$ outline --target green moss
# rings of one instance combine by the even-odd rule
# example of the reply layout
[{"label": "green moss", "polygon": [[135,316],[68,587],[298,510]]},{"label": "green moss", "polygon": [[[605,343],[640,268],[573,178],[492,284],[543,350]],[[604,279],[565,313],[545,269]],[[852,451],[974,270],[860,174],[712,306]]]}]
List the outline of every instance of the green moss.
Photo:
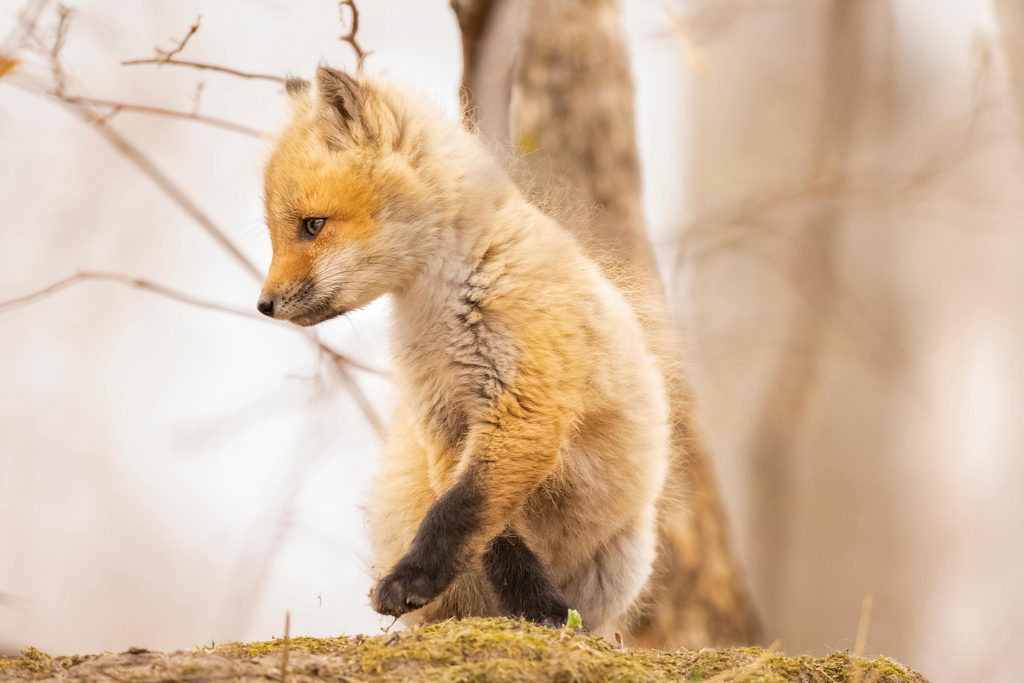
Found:
[{"label": "green moss", "polygon": [[[356,680],[366,682],[407,681],[494,683],[533,681],[560,683],[588,683],[602,681],[683,681],[713,683],[927,683],[921,676],[885,658],[869,661],[838,652],[822,659],[805,656],[790,657],[756,648],[745,648],[672,653],[644,650],[622,650],[601,639],[575,633],[572,629],[557,630],[505,619],[465,619],[369,637],[359,636],[321,639],[300,637],[289,639],[289,683]],[[284,639],[255,643],[230,643],[211,650],[175,652],[157,657],[125,653],[113,656],[51,659],[35,650],[27,650],[21,658],[0,661],[0,681],[58,676],[63,669],[75,665],[74,678],[88,678],[95,683],[180,681],[187,683],[216,679],[279,680]]]},{"label": "green moss", "polygon": [[[331,638],[293,637],[289,639],[289,649],[295,651],[302,651],[317,655],[336,653],[344,650],[353,639],[343,636]],[[238,657],[251,658],[265,656],[273,653],[280,652],[284,649],[284,639],[277,639],[270,641],[247,643],[230,642],[214,649],[216,651]]]},{"label": "green moss", "polygon": [[[314,653],[328,653],[345,660],[344,674],[376,680],[501,681],[570,681],[583,683],[610,680],[676,681],[680,680],[764,683],[784,683],[791,680],[836,683],[853,680],[855,665],[862,667],[864,681],[900,683],[922,680],[885,658],[871,663],[840,652],[824,659],[769,654],[755,647],[669,654],[653,651],[623,651],[600,639],[504,619],[470,619],[446,622],[370,638],[293,639],[293,649]],[[257,657],[281,651],[283,640],[227,646],[236,656]]]},{"label": "green moss", "polygon": [[50,669],[50,663],[52,659],[48,654],[44,653],[33,647],[23,647],[23,652],[21,658],[0,658],[0,673],[4,673],[8,671],[20,672],[24,674],[40,674],[47,673]]}]

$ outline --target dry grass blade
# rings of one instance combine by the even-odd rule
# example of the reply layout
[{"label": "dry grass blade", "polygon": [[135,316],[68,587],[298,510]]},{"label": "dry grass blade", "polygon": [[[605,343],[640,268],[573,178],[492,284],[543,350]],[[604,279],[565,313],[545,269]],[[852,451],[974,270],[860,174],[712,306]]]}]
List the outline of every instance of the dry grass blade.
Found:
[{"label": "dry grass blade", "polygon": [[710,678],[705,679],[703,683],[722,683],[729,680],[741,681],[754,672],[758,670],[766,664],[775,653],[780,644],[777,639],[753,661],[748,665],[738,670],[726,670]]},{"label": "dry grass blade", "polygon": [[290,611],[286,611],[282,656],[281,675],[280,679],[281,683],[286,683],[289,656],[290,636]]},{"label": "dry grass blade", "polygon": [[857,657],[864,657],[866,649],[867,639],[873,605],[873,595],[870,593],[866,593],[863,598],[861,612],[855,644],[854,653]]},{"label": "dry grass blade", "polygon": [[873,595],[870,593],[866,593],[863,598],[854,650],[855,657],[853,675],[852,679],[853,683],[861,683],[864,679],[864,672],[862,662],[866,650],[868,631],[870,623],[873,604]]}]

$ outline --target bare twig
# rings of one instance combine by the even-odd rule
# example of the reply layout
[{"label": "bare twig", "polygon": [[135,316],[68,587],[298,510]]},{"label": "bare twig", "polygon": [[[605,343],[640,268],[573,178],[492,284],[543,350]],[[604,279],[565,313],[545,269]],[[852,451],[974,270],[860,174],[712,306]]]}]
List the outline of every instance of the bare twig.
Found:
[{"label": "bare twig", "polygon": [[[187,194],[183,191],[145,155],[136,147],[109,126],[107,122],[114,111],[109,112],[107,116],[99,116],[87,99],[65,92],[67,79],[59,53],[66,39],[68,23],[72,12],[64,6],[58,6],[59,22],[53,44],[49,51],[48,56],[55,87],[49,94],[68,107],[86,122],[90,124],[139,169],[154,182],[176,203],[187,213],[256,280],[262,280],[262,275],[253,262],[240,251]],[[40,38],[34,34],[28,35],[42,45]],[[115,109],[118,103],[110,103]]]},{"label": "bare twig", "polygon": [[48,4],[50,0],[31,0],[23,7],[20,13],[18,22],[12,31],[0,44],[0,56],[6,55],[10,56],[19,48],[25,37],[34,34],[36,25],[40,17]]},{"label": "bare twig", "polygon": [[171,59],[165,60],[158,58],[148,58],[146,59],[139,59],[122,61],[121,64],[127,66],[145,64],[165,64],[188,67],[203,70],[207,70],[226,74],[246,79],[263,80],[282,83],[286,80],[282,77],[268,74],[246,72],[221,66],[197,62]]},{"label": "bare twig", "polygon": [[14,609],[26,605],[31,604],[30,600],[9,594],[0,592],[0,606],[7,607]]},{"label": "bare twig", "polygon": [[[257,321],[271,324],[299,332],[313,344],[337,366],[349,366],[362,371],[384,377],[390,376],[386,372],[351,359],[336,351],[322,342],[313,331],[288,325],[245,309],[238,308],[202,299],[173,288],[142,278],[138,278],[120,273],[105,271],[82,271],[29,294],[0,302],[0,313],[29,305],[50,297],[74,285],[89,281],[108,281],[148,291],[163,297],[200,308],[222,312]],[[380,420],[364,396],[360,402],[360,408],[368,414],[368,419],[379,433]],[[351,377],[347,376],[349,383],[354,381]]]},{"label": "bare twig", "polygon": [[352,362],[320,342],[320,347],[323,353],[331,357],[335,369],[341,382],[349,391],[359,407],[379,438],[384,439],[386,435],[386,427],[374,409],[368,398],[353,378],[347,366]]},{"label": "bare twig", "polygon": [[104,107],[110,107],[112,111],[105,116],[99,118],[99,123],[109,121],[113,114],[122,111],[129,111],[173,118],[185,119],[254,137],[264,137],[264,132],[227,120],[201,115],[195,112],[184,112],[156,107],[76,96],[56,95],[69,104],[85,104]]},{"label": "bare twig", "polygon": [[193,100],[193,105],[192,112],[193,116],[198,115],[200,104],[202,94],[206,84],[205,81],[198,81],[196,91]]},{"label": "bare twig", "polygon": [[63,5],[58,5],[58,23],[55,36],[51,50],[49,54],[51,69],[55,84],[55,90],[57,94],[62,95],[66,86],[66,75],[59,57],[60,50],[63,48],[67,35],[67,28],[73,13],[71,9]]},{"label": "bare twig", "polygon": [[344,8],[348,7],[351,15],[348,33],[339,37],[340,41],[349,43],[355,53],[357,60],[357,71],[362,72],[365,60],[365,57],[372,53],[362,49],[357,40],[357,35],[359,28],[359,12],[354,0],[340,0],[338,6],[339,10],[340,20],[343,26],[345,25],[345,12]]},{"label": "bare twig", "polygon": [[76,284],[87,281],[108,281],[122,284],[135,288],[146,290],[166,298],[175,300],[192,306],[226,313],[256,320],[271,320],[253,312],[201,299],[175,289],[144,279],[113,272],[97,271],[81,271],[33,293],[0,302],[0,312],[26,306],[51,296]]},{"label": "bare twig", "polygon": [[[188,195],[135,146],[108,125],[109,119],[118,112],[131,106],[123,103],[95,101],[66,92],[68,83],[59,52],[66,38],[72,11],[60,5],[58,11],[59,20],[54,40],[47,53],[56,88],[44,95],[57,100],[94,128],[206,231],[211,238],[235,259],[254,280],[261,283],[263,276],[255,264],[236,247],[227,236],[198,206]],[[203,301],[147,281],[112,273],[93,273],[74,276],[34,294],[4,303],[0,308],[12,307],[26,304],[49,295],[72,284],[89,279],[104,279],[120,282],[159,293],[183,302],[260,320],[260,317],[248,312]],[[317,346],[320,351],[330,359],[339,376],[378,435],[384,435],[383,423],[365,394],[351,375],[349,366],[368,372],[386,375],[371,367],[355,362],[321,342],[313,330],[302,330],[304,336]],[[35,32],[35,23],[23,22],[25,36],[40,46],[46,45]],[[198,22],[179,44],[178,48],[162,55],[166,63],[177,63],[170,58],[179,51],[198,28]],[[93,107],[108,106],[112,110],[101,116]],[[195,114],[183,117],[200,120]],[[283,80],[276,77],[266,77],[270,80]]]},{"label": "bare twig", "polygon": [[137,148],[104,122],[92,120],[91,113],[87,113],[86,120],[92,122],[96,130],[102,135],[139,169],[162,189],[165,193],[187,213],[226,251],[257,281],[262,281],[262,274],[252,261],[240,251],[220,229],[195,203],[186,193]]},{"label": "bare twig", "polygon": [[167,51],[155,48],[157,54],[156,58],[151,58],[122,61],[121,65],[153,64],[157,65],[170,64],[223,73],[246,79],[266,80],[283,83],[285,79],[278,76],[246,72],[224,67],[203,63],[173,59],[175,55],[181,53],[189,40],[200,28],[201,14],[187,34],[174,49]]},{"label": "bare twig", "polygon": [[164,51],[158,48],[156,50],[162,61],[166,62],[170,61],[173,56],[181,52],[191,37],[197,32],[200,27],[201,19],[201,15],[198,15],[195,23],[190,28],[185,37],[180,41],[176,47],[169,51]]}]

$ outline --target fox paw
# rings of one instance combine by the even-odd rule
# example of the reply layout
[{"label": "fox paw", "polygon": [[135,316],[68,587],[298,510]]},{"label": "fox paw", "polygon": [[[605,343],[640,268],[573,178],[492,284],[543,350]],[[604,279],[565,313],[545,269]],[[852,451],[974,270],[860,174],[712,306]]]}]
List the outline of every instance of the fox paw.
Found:
[{"label": "fox paw", "polygon": [[539,625],[555,629],[559,629],[564,626],[566,621],[564,617],[550,615],[537,618],[529,619],[529,620]]},{"label": "fox paw", "polygon": [[451,581],[428,571],[399,563],[390,574],[379,581],[370,593],[371,606],[377,613],[397,617],[425,606],[444,591]]}]

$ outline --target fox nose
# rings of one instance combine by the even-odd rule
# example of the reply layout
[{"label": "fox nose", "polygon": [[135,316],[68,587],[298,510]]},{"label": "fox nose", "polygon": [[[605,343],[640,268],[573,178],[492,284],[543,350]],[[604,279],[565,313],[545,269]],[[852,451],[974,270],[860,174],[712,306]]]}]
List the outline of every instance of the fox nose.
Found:
[{"label": "fox nose", "polygon": [[274,301],[271,299],[262,299],[257,303],[257,308],[259,312],[267,316],[272,318],[274,315]]}]

